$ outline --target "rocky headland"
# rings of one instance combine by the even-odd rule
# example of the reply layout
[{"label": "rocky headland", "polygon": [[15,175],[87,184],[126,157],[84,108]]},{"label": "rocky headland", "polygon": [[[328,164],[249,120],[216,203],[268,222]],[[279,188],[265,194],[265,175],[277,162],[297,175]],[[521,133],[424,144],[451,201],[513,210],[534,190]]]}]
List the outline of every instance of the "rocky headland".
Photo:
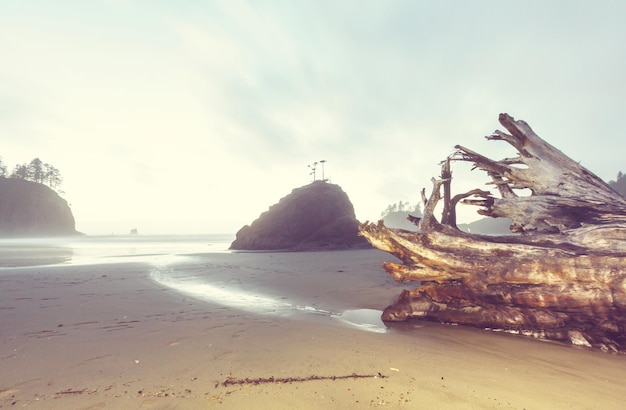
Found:
[{"label": "rocky headland", "polygon": [[263,213],[250,225],[243,226],[237,233],[235,240],[229,248],[233,250],[289,250],[294,251],[350,249],[357,248],[369,248],[370,246],[364,238],[358,235],[359,223],[355,217],[354,208],[346,193],[337,185],[321,181],[316,181],[308,185],[295,189]]},{"label": "rocky headland", "polygon": [[0,237],[35,237],[80,235],[75,229],[75,220],[67,201],[60,197],[57,192],[42,184],[20,179],[0,177]]}]

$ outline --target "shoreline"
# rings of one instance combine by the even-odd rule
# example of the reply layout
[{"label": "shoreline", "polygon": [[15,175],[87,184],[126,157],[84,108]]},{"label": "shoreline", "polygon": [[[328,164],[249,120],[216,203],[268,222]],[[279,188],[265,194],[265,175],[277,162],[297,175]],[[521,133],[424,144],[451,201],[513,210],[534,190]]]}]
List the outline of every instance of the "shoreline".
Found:
[{"label": "shoreline", "polygon": [[[624,407],[622,382],[626,376],[626,357],[478,329],[415,321],[391,325],[387,333],[365,332],[316,315],[300,316],[259,315],[196,299],[169,289],[150,279],[152,265],[141,263],[119,263],[2,270],[0,279],[0,407],[60,408],[305,408],[352,408],[375,407],[400,408],[596,408],[615,409]],[[386,275],[376,266],[371,274],[362,270],[369,265],[369,255],[349,260],[336,252],[309,256],[320,259],[317,267],[297,266],[299,256],[276,262],[281,256],[196,256],[171,267],[196,274],[232,264],[237,279],[255,278],[260,281],[248,285],[263,290],[274,280],[279,293],[297,289],[299,298],[318,296],[321,309],[328,303],[378,309],[387,296],[398,290],[377,288]],[[249,266],[265,266],[280,273],[283,266],[292,266],[290,282],[282,274],[264,278],[261,271],[247,270]],[[313,295],[308,288],[314,282],[325,294]],[[345,274],[345,283],[337,284],[338,274]],[[359,287],[353,280],[360,277]]]}]

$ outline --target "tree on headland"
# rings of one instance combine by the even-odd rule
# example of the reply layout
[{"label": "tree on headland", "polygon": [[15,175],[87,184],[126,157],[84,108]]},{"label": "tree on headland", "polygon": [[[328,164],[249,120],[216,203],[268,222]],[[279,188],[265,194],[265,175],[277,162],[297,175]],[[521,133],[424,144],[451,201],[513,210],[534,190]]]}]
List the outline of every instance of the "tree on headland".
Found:
[{"label": "tree on headland", "polygon": [[39,158],[34,158],[27,166],[30,174],[33,181],[37,183],[43,183],[44,178],[43,163]]},{"label": "tree on headland", "polygon": [[321,163],[321,170],[322,176],[321,181],[324,182],[329,182],[330,180],[331,179],[325,177],[325,171],[324,166],[327,161],[325,160],[318,160],[320,161],[316,161],[311,164],[307,165],[310,171],[308,174],[313,176],[313,182],[317,182],[317,165]]},{"label": "tree on headland", "polygon": [[7,172],[7,170],[6,166],[3,161],[1,157],[0,158],[0,177],[5,177]]},{"label": "tree on headland", "polygon": [[43,183],[47,185],[53,189],[55,189],[61,185],[63,180],[59,170],[55,167],[49,164],[45,163],[43,164],[44,172],[44,176]]},{"label": "tree on headland", "polygon": [[[19,164],[15,166],[9,177],[16,179],[22,179],[46,185],[55,190],[62,184],[63,179],[58,169],[50,164],[42,162],[39,158],[35,158],[29,163]],[[6,177],[6,167],[0,158],[0,177]]]},{"label": "tree on headland", "polygon": [[617,177],[615,181],[612,180],[608,182],[609,186],[623,196],[626,197],[626,175],[619,171]]},{"label": "tree on headland", "polygon": [[397,213],[408,213],[412,214],[417,217],[421,216],[421,207],[419,203],[415,205],[411,205],[411,203],[407,201],[408,202],[399,201],[399,202],[388,205],[386,209],[381,213],[381,220],[392,214]]},{"label": "tree on headland", "polygon": [[28,167],[24,164],[19,164],[14,167],[14,169],[12,173],[11,172],[10,178],[19,179],[29,180],[31,179],[29,175]]}]

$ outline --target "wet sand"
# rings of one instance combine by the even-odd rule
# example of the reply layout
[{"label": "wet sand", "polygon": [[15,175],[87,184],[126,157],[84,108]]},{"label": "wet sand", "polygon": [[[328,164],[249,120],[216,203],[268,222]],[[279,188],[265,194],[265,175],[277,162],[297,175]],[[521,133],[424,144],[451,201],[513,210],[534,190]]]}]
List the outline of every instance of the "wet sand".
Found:
[{"label": "wet sand", "polygon": [[[422,322],[394,325],[387,333],[366,332],[321,315],[291,315],[256,314],[190,297],[152,280],[153,268],[144,263],[0,269],[0,408],[24,407],[45,409],[242,408],[302,409],[383,407],[387,408],[624,409],[623,381],[626,377],[626,357],[476,329]],[[379,267],[379,262],[390,258],[374,252],[357,251],[352,255],[340,252],[312,254],[241,254],[197,255],[172,267],[173,271],[206,273],[216,270],[215,283],[232,282],[247,291],[258,289],[260,294],[299,300],[336,311],[355,307],[381,310],[402,287],[391,282]]]}]

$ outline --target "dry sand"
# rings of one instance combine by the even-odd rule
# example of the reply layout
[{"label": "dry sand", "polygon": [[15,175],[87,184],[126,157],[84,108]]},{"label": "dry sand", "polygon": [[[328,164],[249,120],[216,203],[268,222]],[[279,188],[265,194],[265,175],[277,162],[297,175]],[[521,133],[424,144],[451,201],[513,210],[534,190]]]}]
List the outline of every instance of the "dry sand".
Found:
[{"label": "dry sand", "polygon": [[[269,408],[276,409],[365,408],[369,407],[433,409],[621,409],[626,407],[623,383],[626,378],[626,357],[481,330],[421,322],[393,326],[388,333],[366,332],[321,315],[258,315],[185,296],[150,279],[150,264],[118,264],[0,269],[0,408],[75,409],[120,409]],[[216,271],[215,282],[235,281],[242,287],[274,296],[293,295],[335,311],[352,307],[381,309],[403,288],[388,279],[378,265],[389,256],[372,251],[295,254],[220,254],[194,256],[175,269],[201,273]]]}]

